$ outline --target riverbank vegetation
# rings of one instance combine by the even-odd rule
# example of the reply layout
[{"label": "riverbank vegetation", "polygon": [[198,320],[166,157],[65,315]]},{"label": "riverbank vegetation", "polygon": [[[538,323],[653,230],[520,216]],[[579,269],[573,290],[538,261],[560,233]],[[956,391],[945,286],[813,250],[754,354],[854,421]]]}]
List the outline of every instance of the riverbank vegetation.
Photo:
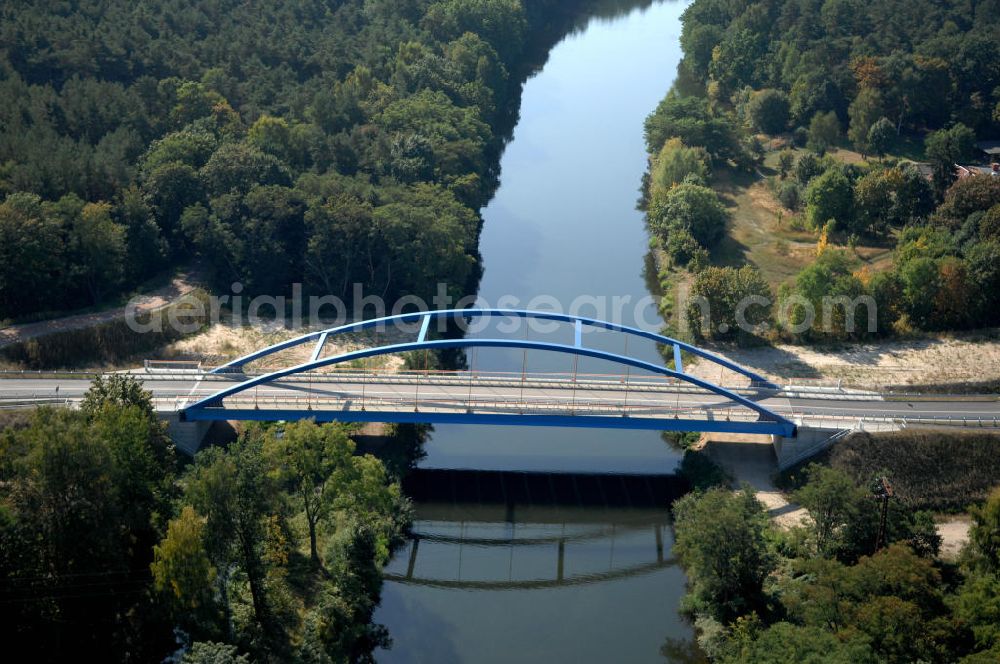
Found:
[{"label": "riverbank vegetation", "polygon": [[[818,463],[844,473],[856,482],[862,482],[879,472],[891,478],[896,498],[901,504],[914,509],[926,509],[941,512],[960,512],[986,499],[992,487],[1000,485],[1000,461],[996,453],[1000,438],[992,433],[969,431],[942,432],[905,430],[896,432],[878,433],[857,432],[847,437],[809,463]],[[806,480],[801,466],[781,473],[777,479],[784,490],[795,490]]]},{"label": "riverbank vegetation", "polygon": [[106,661],[161,661],[173,651],[186,662],[234,661],[237,655],[257,661],[355,661],[369,658],[373,648],[388,644],[386,631],[371,621],[381,585],[381,568],[410,517],[407,502],[381,462],[368,455],[358,456],[344,426],[303,422],[282,426],[248,426],[228,448],[208,448],[184,465],[150,406],[150,396],[134,380],[117,376],[96,381],[80,411],[43,409],[5,421],[0,440],[0,608],[7,630],[7,649],[45,661],[72,659],[82,652]]},{"label": "riverbank vegetation", "polygon": [[683,607],[695,618],[701,646],[713,661],[738,663],[829,662],[962,662],[967,664],[994,661],[1000,656],[1000,638],[996,622],[1000,569],[997,563],[996,542],[1000,534],[1000,489],[994,490],[981,507],[974,508],[971,539],[958,564],[947,564],[936,558],[941,543],[930,517],[890,498],[883,522],[875,475],[860,483],[838,470],[811,465],[795,498],[810,512],[802,526],[785,531],[775,527],[749,487],[738,493],[722,487],[688,495],[674,505],[677,554],[691,581]]},{"label": "riverbank vegetation", "polygon": [[[770,298],[772,307],[755,307],[760,314],[751,333],[776,341],[834,341],[997,325],[1000,243],[995,221],[1000,213],[1000,178],[976,175],[956,180],[954,164],[975,161],[974,141],[1000,137],[1000,47],[996,43],[997,15],[983,6],[928,8],[914,21],[913,7],[890,0],[874,3],[830,2],[819,5],[767,2],[735,7],[711,0],[695,0],[684,13],[681,42],[684,53],[675,85],[645,122],[650,167],[642,200],[661,265],[661,281],[682,282],[713,304],[713,326],[671,324],[701,339],[747,338],[729,323],[727,303],[750,295]],[[869,295],[879,313],[873,330],[866,325],[867,305],[860,305],[854,327],[841,311],[807,326],[808,308],[821,315],[823,297],[853,300]],[[668,203],[675,189],[709,186],[697,218],[677,214]],[[669,312],[696,320],[701,311]],[[925,171],[910,160],[926,161]]]}]

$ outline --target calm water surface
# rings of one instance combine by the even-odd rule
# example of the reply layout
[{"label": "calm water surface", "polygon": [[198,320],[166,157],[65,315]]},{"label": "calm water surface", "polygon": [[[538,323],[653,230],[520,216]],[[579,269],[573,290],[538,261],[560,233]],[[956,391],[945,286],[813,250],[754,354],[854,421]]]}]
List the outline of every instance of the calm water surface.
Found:
[{"label": "calm water surface", "polygon": [[[670,557],[672,538],[665,509],[519,508],[418,504],[414,530],[420,540],[400,550],[388,567],[382,602],[375,619],[388,627],[395,646],[377,655],[384,662],[533,661],[665,661],[664,643],[690,639],[693,631],[676,613],[685,579]],[[479,294],[482,306],[550,308],[651,327],[659,322],[641,272],[649,243],[635,202],[646,159],[641,123],[672,83],[681,53],[678,41],[684,2],[661,2],[610,20],[596,19],[555,47],[541,72],[525,84],[519,122],[502,159],[501,187],[486,210],[481,246],[485,270]],[[679,459],[656,432],[514,427],[437,426],[428,444],[423,467],[628,473],[671,473]],[[572,359],[492,349],[468,356],[474,369],[572,372]],[[623,353],[619,336],[594,333],[584,343]],[[581,373],[621,373],[621,368],[585,358],[575,368]],[[660,362],[652,344],[627,349],[629,353]],[[623,302],[620,317],[613,314],[612,296]],[[547,332],[550,341],[570,331]]]}]

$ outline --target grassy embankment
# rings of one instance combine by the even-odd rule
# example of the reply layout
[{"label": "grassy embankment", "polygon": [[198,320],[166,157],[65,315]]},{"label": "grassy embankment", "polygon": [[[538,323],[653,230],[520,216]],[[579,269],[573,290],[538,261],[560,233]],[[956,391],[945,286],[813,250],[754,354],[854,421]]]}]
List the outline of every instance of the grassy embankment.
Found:
[{"label": "grassy embankment", "polygon": [[819,456],[779,474],[777,484],[782,490],[793,491],[804,482],[804,467],[811,463],[819,463],[845,472],[861,484],[865,484],[878,474],[890,478],[897,499],[909,508],[954,513],[966,511],[971,504],[983,502],[992,488],[1000,484],[1000,434],[973,431],[965,432],[912,431],[874,434],[861,432],[853,434]]}]

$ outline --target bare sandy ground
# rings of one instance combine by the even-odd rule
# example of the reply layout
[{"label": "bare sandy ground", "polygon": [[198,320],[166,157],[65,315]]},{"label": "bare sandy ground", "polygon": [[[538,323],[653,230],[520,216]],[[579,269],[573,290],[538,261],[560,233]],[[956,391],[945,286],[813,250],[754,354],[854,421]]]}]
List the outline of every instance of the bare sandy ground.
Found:
[{"label": "bare sandy ground", "polygon": [[[258,326],[244,326],[238,327],[217,323],[202,332],[170,344],[159,355],[159,359],[197,359],[208,365],[218,365],[260,349],[306,334],[307,330],[291,330],[282,328],[270,329]],[[299,346],[284,350],[246,366],[251,370],[292,366],[309,360],[315,348],[315,342],[308,342]],[[329,340],[324,344],[322,358],[364,347],[368,338],[362,336],[348,336],[337,341]],[[403,366],[403,358],[396,354],[371,358],[359,366],[374,369],[397,371]],[[393,338],[396,333],[387,331],[380,339]]]},{"label": "bare sandy ground", "polygon": [[[771,443],[762,436],[731,434],[703,434],[700,444],[701,449],[732,476],[736,485],[749,484],[776,524],[785,529],[800,525],[809,518],[808,511],[791,501],[774,484],[772,478],[778,470]],[[942,516],[937,522],[937,532],[942,537],[941,558],[955,559],[969,538],[970,518],[966,515]]]},{"label": "bare sandy ground", "polygon": [[968,515],[958,515],[942,517],[937,520],[937,532],[942,538],[941,557],[952,560],[956,559],[963,546],[968,543],[971,520]]},{"label": "bare sandy ground", "polygon": [[[895,385],[989,381],[1000,380],[1000,330],[988,330],[975,334],[896,341],[887,341],[876,344],[854,344],[825,348],[785,345],[754,348],[714,348],[714,352],[783,384],[836,383],[866,389],[877,389],[886,385]],[[730,385],[742,385],[746,379],[704,360],[694,360],[685,368],[691,373],[702,378],[715,381],[721,380]]]}]

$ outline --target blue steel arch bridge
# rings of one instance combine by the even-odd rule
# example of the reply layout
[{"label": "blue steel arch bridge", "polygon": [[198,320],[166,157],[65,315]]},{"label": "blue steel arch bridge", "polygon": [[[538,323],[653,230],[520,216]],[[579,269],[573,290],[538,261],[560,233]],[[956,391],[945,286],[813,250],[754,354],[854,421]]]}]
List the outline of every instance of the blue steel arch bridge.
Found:
[{"label": "blue steel arch bridge", "polygon": [[[187,421],[238,420],[285,421],[310,418],[320,421],[418,423],[454,423],[728,432],[794,437],[797,425],[764,403],[779,388],[762,376],[699,347],[649,331],[597,319],[553,312],[504,309],[450,309],[414,312],[371,319],[309,333],[256,351],[213,369],[214,378],[230,381],[221,389],[181,408],[181,418]],[[378,373],[356,368],[359,361],[412,351],[499,348],[539,351],[607,361],[622,368],[622,376],[554,378],[546,375],[497,376],[471,370],[444,374],[425,372]],[[432,338],[432,323],[463,321],[502,318],[552,322],[571,326],[573,341],[566,343],[507,336],[486,337]],[[626,352],[616,353],[586,344],[585,330],[604,330],[627,338],[648,340],[672,350],[672,367],[649,361]],[[323,356],[329,341],[360,332],[385,329],[390,326],[412,328],[412,339],[373,342],[367,346]],[[741,376],[748,385],[740,388],[724,387],[684,371],[683,354],[687,353]],[[249,363],[266,360],[286,350],[312,344],[309,360],[249,377],[244,372]],[[642,377],[632,376],[631,370],[640,370]],[[346,366],[349,371],[329,371]]]}]

